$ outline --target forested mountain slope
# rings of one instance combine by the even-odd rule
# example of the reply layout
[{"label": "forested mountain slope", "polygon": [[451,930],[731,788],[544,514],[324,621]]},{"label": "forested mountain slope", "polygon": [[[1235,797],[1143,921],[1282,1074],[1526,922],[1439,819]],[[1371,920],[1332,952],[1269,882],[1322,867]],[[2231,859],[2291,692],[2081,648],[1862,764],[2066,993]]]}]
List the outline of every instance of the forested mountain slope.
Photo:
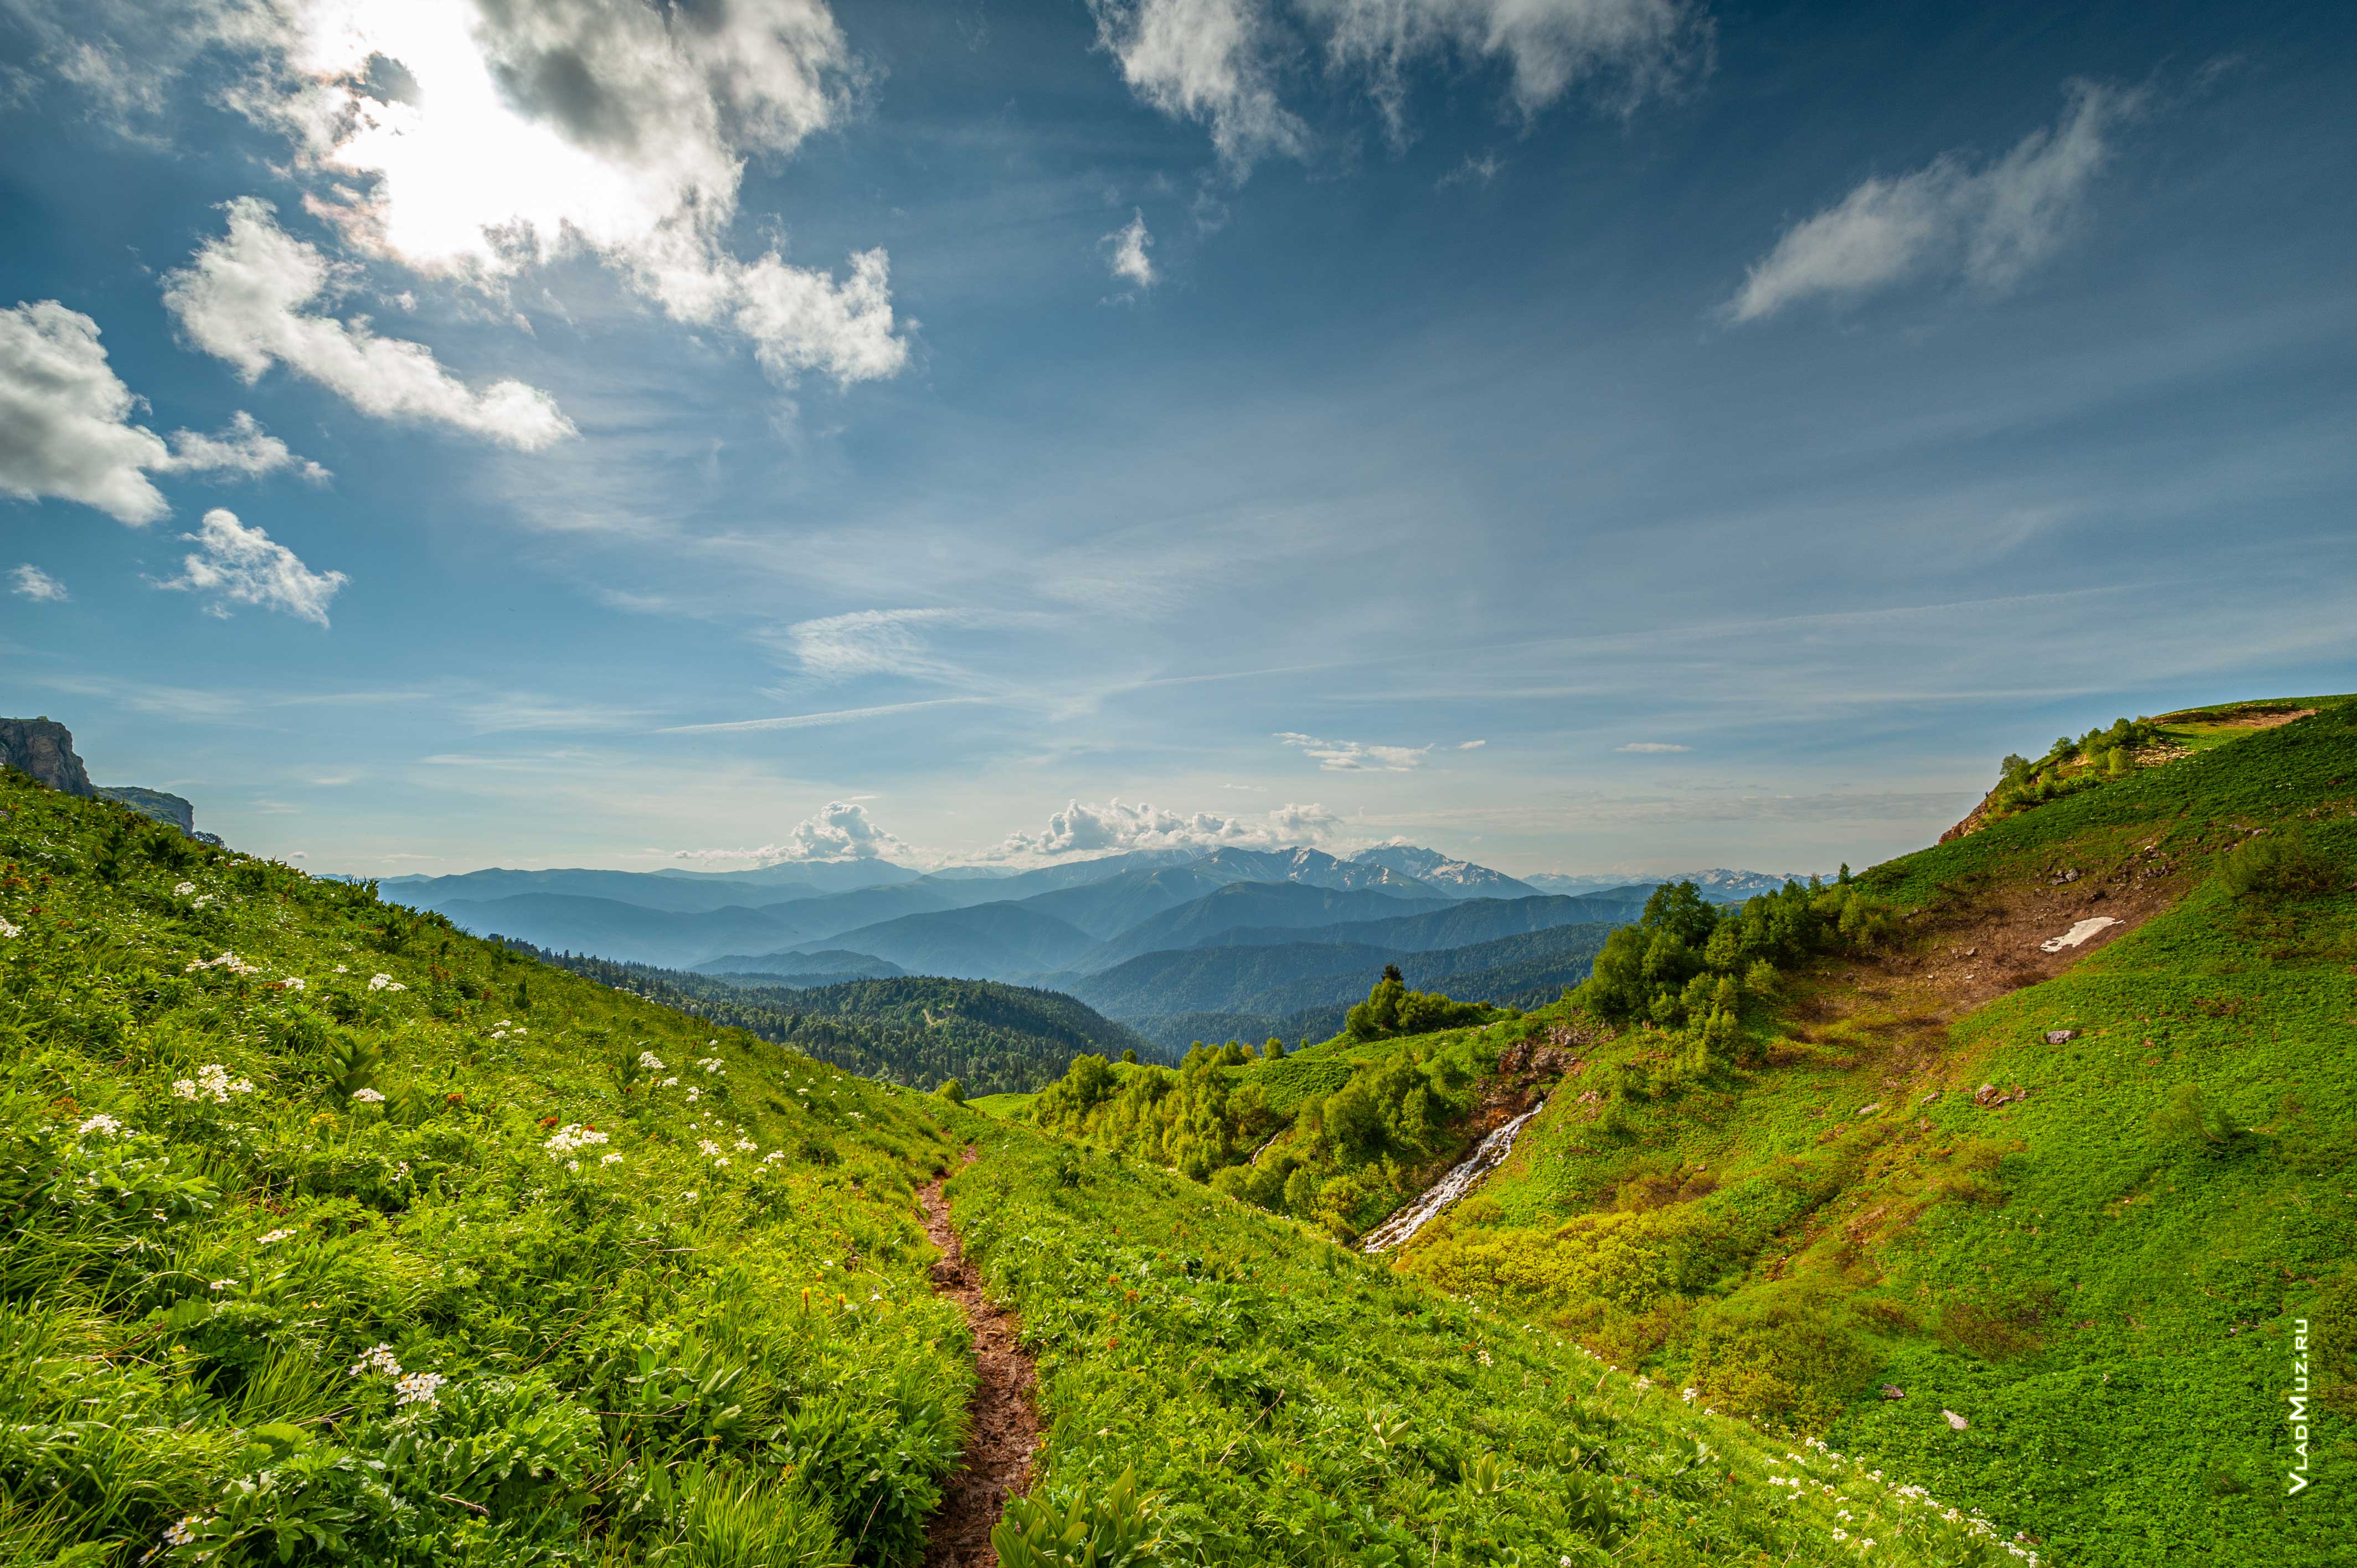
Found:
[{"label": "forested mountain slope", "polygon": [[953,1079],[976,1095],[1034,1090],[1060,1075],[1073,1056],[1086,1052],[1157,1054],[1148,1040],[1065,994],[987,982],[925,977],[861,977],[813,987],[761,987],[738,977],[722,978],[566,954],[552,954],[512,943],[533,958],[719,1025],[736,1027],[874,1079],[930,1090]]},{"label": "forested mountain slope", "polygon": [[134,1563],[912,1565],[974,1412],[966,1326],[934,1289],[915,1186],[950,1167],[956,1213],[1038,1357],[1046,1433],[1033,1489],[999,1531],[1003,1565],[1566,1563],[1678,1568],[1706,1561],[1850,1563],[1868,1530],[1879,1562],[1930,1568],[2004,1561],[2000,1548],[1910,1489],[1816,1450],[1794,1455],[1607,1369],[1551,1336],[1379,1273],[1294,1228],[1168,1178],[1115,1166],[925,1096],[859,1080],[789,1049],[542,965],[345,885],[206,847],[124,811],[0,773],[0,1563],[128,1568]]}]

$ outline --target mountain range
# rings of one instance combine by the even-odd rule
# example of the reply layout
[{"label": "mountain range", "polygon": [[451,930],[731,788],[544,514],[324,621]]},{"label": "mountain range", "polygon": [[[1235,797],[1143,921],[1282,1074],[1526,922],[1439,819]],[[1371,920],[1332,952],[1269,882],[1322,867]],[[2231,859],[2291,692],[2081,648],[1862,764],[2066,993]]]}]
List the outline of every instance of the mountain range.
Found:
[{"label": "mountain range", "polygon": [[[1072,993],[1162,1044],[1186,1044],[1206,1022],[1241,1036],[1318,1030],[1391,963],[1419,985],[1450,984],[1469,996],[1520,1004],[1550,998],[1582,977],[1604,930],[1639,917],[1652,880],[1507,874],[1425,847],[1394,843],[1340,857],[1315,848],[1146,849],[1027,870],[975,865],[921,872],[879,860],[799,864],[742,872],[489,869],[457,875],[389,878],[379,885],[384,897],[441,913],[469,932],[507,937],[547,950],[695,972],[739,984],[798,990],[909,974],[1045,987]],[[1711,899],[1726,903],[1783,885],[1783,876],[1714,869],[1691,876]]]}]

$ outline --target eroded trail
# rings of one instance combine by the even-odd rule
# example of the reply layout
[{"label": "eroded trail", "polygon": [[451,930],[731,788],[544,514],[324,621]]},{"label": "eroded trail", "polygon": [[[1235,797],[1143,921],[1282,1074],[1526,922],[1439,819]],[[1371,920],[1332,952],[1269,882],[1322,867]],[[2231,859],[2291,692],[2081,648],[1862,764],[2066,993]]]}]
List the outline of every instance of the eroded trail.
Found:
[{"label": "eroded trail", "polygon": [[1040,1430],[1033,1401],[1035,1372],[1031,1359],[1019,1348],[1015,1317],[993,1306],[984,1294],[977,1270],[965,1259],[938,1179],[921,1188],[928,1234],[943,1256],[931,1268],[935,1290],[958,1301],[970,1325],[979,1380],[969,1410],[971,1431],[962,1466],[945,1483],[943,1502],[931,1523],[923,1568],[985,1568],[995,1561],[988,1539],[1009,1498],[1026,1491]]}]

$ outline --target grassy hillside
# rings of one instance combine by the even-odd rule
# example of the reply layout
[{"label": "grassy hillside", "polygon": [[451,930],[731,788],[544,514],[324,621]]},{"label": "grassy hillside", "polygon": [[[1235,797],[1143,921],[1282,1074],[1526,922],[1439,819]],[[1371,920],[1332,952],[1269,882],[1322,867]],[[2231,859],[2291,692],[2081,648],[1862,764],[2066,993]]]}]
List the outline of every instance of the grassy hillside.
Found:
[{"label": "grassy hillside", "polygon": [[[1438,1294],[1183,1179],[1000,1123],[976,1127],[982,1158],[948,1185],[954,1213],[991,1285],[1020,1313],[1037,1360],[1045,1444],[1028,1507],[1001,1530],[1045,1538],[1060,1526],[1085,1550],[1140,1537],[1152,1545],[1135,1557],[1001,1553],[1016,1568],[1082,1562],[1271,1565],[1574,1564],[1964,1564],[2035,1561],[2035,1554],[1996,1543],[1994,1530],[1907,1485],[1822,1448],[1770,1443],[1648,1380],[1612,1369],[1557,1337]],[[1125,1477],[1153,1499],[1144,1520],[1125,1530],[1117,1500]]]},{"label": "grassy hillside", "polygon": [[821,985],[763,988],[741,977],[712,976],[519,948],[534,958],[719,1025],[732,1026],[882,1082],[931,1090],[953,1078],[977,1094],[1035,1090],[1060,1075],[1077,1053],[1135,1050],[1149,1058],[1157,1054],[1148,1040],[1061,993],[985,982],[923,977],[859,978]]},{"label": "grassy hillside", "polygon": [[0,1563],[478,1563],[910,1562],[959,1442],[971,1374],[959,1315],[931,1294],[910,1183],[944,1156],[934,1100],[860,1081],[799,1054],[529,962],[349,886],[198,845],[114,806],[64,798],[0,771]]},{"label": "grassy hillside", "polygon": [[[2357,1463],[2357,703],[2309,701],[2323,711],[2277,728],[2170,714],[2128,766],[2050,754],[2047,775],[2096,781],[2009,802],[1968,833],[1860,877],[1862,939],[1745,998],[1739,1044],[1697,1058],[1688,1033],[1640,1021],[1596,1047],[1483,1191],[1416,1240],[1401,1267],[1442,1285],[1541,1312],[1603,1353],[1770,1425],[1815,1434],[2024,1530],[2062,1562],[2103,1565],[2340,1562],[2357,1522],[2344,1478]],[[2309,1488],[2291,1496],[2298,1452],[2287,1396],[2304,1392]],[[2093,920],[2112,920],[2079,948],[2043,948]]]},{"label": "grassy hillside", "polygon": [[[1167,1177],[1101,1163],[940,1100],[861,1081],[790,1050],[529,961],[346,885],[201,846],[105,803],[70,800],[0,772],[0,1565],[663,1563],[670,1568],[912,1563],[971,1414],[972,1365],[957,1308],[932,1293],[913,1185],[982,1144],[952,1190],[996,1288],[1022,1311],[1049,1424],[1034,1494],[1002,1526],[1003,1563],[1849,1563],[1868,1531],[1882,1561],[1936,1568],[2003,1560],[1971,1523],[1825,1452],[1780,1453],[1541,1334],[1380,1273],[1292,1227]],[[1078,1558],[1051,1545],[1066,1535],[1124,1550]]]}]

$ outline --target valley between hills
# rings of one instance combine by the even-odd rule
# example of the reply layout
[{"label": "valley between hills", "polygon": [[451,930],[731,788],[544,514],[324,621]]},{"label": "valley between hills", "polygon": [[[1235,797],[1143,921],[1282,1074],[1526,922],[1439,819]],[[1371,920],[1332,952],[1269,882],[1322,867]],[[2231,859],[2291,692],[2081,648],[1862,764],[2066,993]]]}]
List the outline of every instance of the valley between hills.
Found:
[{"label": "valley between hills", "polygon": [[[1153,853],[1000,876],[836,863],[725,875],[496,871],[372,884],[315,876],[203,840],[151,790],[100,795],[55,736],[0,771],[0,1082],[8,1147],[0,1297],[0,1568],[150,1563],[835,1564],[1464,1563],[2324,1564],[2348,1561],[2357,1374],[2357,699],[2256,701],[2118,724],[2019,759],[1956,833],[1884,865],[1809,879],[1720,875],[1541,886],[1425,850]],[[1455,1199],[1406,1236],[1387,1222],[1457,1172]]]}]

